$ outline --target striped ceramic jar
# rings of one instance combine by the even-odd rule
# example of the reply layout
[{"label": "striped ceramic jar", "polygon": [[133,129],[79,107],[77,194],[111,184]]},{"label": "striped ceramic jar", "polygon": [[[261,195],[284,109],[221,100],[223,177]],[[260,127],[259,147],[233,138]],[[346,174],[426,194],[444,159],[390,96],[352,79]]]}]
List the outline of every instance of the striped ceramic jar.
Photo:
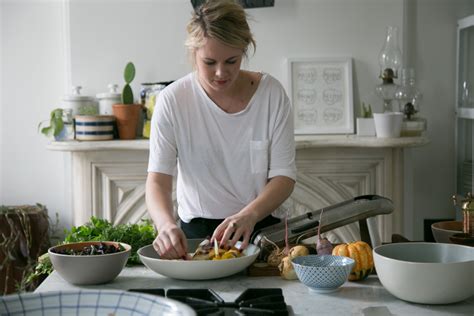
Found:
[{"label": "striped ceramic jar", "polygon": [[84,115],[79,115],[75,117],[75,121],[76,139],[79,140],[93,141],[96,140],[110,140],[114,138],[114,133],[115,117],[111,115],[96,115],[92,116]]}]

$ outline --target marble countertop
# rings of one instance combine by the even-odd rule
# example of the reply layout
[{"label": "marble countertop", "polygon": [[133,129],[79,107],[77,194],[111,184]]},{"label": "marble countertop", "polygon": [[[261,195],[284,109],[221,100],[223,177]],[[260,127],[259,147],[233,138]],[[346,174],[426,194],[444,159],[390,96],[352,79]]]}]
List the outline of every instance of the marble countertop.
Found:
[{"label": "marble countertop", "polygon": [[410,303],[398,299],[386,291],[374,274],[362,282],[346,282],[340,289],[335,292],[323,294],[310,293],[307,287],[297,280],[293,281],[284,280],[279,277],[247,277],[244,273],[221,279],[202,281],[188,281],[171,279],[157,274],[143,266],[126,267],[115,280],[107,284],[92,286],[75,286],[68,283],[61,278],[58,273],[54,271],[34,292],[42,292],[58,290],[91,289],[115,289],[148,288],[209,288],[214,290],[226,301],[234,301],[242,291],[248,288],[282,288],[286,302],[295,315],[359,315],[372,316],[379,315],[383,316],[388,315],[474,315],[474,296],[469,299],[459,303],[446,305],[426,305]]},{"label": "marble countertop", "polygon": [[[394,148],[415,147],[423,146],[429,143],[429,139],[425,137],[412,137],[382,138],[352,135],[295,135],[296,149],[331,147],[348,147],[371,148],[379,148],[390,147]],[[99,141],[59,141],[51,142],[47,147],[48,150],[59,151],[68,151],[72,152],[89,151],[122,150],[149,150],[149,139],[137,139],[135,140],[121,140]]]}]

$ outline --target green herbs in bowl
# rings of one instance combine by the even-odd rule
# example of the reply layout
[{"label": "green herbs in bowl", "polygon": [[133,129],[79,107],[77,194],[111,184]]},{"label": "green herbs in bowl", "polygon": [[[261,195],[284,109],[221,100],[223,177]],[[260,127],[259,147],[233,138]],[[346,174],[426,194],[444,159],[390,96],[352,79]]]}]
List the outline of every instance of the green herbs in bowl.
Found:
[{"label": "green herbs in bowl", "polygon": [[65,236],[64,243],[92,241],[114,241],[129,244],[132,248],[127,264],[128,265],[142,264],[137,254],[137,250],[146,245],[152,244],[156,236],[156,232],[150,220],[143,220],[139,223],[114,225],[105,219],[100,219],[92,216],[89,222],[83,225],[71,228],[71,230],[67,231]]}]

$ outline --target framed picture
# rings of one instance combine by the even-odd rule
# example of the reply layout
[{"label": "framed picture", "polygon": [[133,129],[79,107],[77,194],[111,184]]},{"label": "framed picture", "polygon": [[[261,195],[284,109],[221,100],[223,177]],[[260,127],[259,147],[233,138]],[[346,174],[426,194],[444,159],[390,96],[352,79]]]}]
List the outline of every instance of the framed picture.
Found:
[{"label": "framed picture", "polygon": [[299,59],[288,59],[289,85],[289,96],[293,106],[295,123],[295,134],[354,134],[354,120],[352,74],[352,62],[351,58],[301,58]]}]

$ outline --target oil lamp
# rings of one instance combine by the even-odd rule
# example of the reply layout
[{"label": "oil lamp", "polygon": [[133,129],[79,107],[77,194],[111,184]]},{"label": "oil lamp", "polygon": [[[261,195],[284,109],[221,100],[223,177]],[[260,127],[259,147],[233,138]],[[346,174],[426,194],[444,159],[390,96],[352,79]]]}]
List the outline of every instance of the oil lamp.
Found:
[{"label": "oil lamp", "polygon": [[398,45],[398,27],[388,26],[385,42],[379,54],[379,60],[380,72],[378,77],[382,79],[382,83],[376,86],[375,90],[377,95],[384,101],[384,112],[392,112],[392,101],[399,86],[394,83],[394,79],[398,79],[398,75],[402,62],[402,55]]}]

